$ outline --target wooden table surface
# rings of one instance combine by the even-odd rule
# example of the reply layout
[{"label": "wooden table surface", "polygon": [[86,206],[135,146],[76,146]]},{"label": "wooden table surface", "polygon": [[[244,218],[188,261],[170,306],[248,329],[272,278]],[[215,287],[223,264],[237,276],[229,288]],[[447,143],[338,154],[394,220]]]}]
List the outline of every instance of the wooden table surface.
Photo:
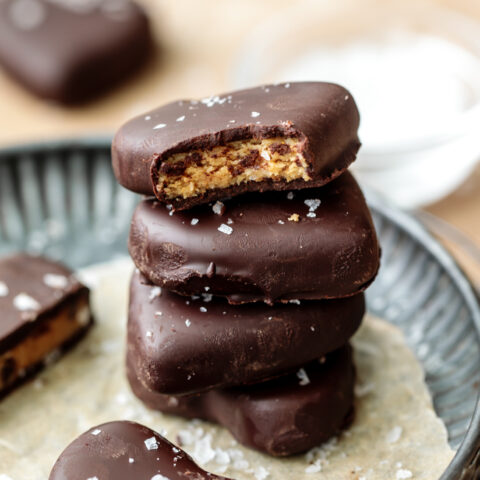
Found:
[{"label": "wooden table surface", "polygon": [[[286,0],[138,0],[145,4],[150,13],[157,41],[161,48],[150,64],[132,80],[116,89],[107,96],[85,106],[67,109],[36,99],[16,85],[0,71],[0,147],[19,143],[94,134],[110,134],[127,119],[166,101],[182,97],[199,97],[231,89],[234,84],[233,74],[242,44],[253,28],[278,10],[291,7],[292,1]],[[480,248],[480,165],[471,177],[453,194],[427,209],[431,213],[445,220],[465,233]],[[480,0],[433,0],[432,1],[466,14],[480,21]],[[460,261],[480,285],[480,265],[460,252]],[[365,9],[372,8],[373,3],[388,0],[355,0],[365,2]],[[329,9],[329,0],[318,0],[315,4]],[[454,251],[459,252],[458,246],[453,245]]]}]

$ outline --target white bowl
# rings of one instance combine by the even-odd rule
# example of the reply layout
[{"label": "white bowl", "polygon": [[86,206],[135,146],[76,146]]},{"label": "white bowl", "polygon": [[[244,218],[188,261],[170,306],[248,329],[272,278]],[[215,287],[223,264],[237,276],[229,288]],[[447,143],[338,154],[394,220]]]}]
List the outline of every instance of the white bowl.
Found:
[{"label": "white bowl", "polygon": [[401,206],[411,208],[430,203],[444,196],[456,188],[472,170],[480,157],[480,25],[469,18],[452,11],[421,2],[338,1],[332,2],[305,0],[278,12],[267,19],[252,32],[240,51],[233,70],[234,82],[239,88],[267,82],[308,80],[332,81],[346,86],[357,100],[362,116],[360,134],[363,145],[354,168],[359,179]]}]

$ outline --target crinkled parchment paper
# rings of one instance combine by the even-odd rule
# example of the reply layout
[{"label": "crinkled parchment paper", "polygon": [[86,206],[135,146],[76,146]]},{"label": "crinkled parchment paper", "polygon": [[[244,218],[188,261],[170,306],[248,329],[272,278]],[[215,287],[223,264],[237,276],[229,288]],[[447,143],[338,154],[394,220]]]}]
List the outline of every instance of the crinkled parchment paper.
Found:
[{"label": "crinkled parchment paper", "polygon": [[406,345],[400,330],[380,320],[368,317],[354,340],[358,377],[356,396],[356,416],[353,426],[338,438],[306,454],[288,459],[274,459],[239,446],[224,429],[198,421],[187,421],[148,410],[130,393],[124,374],[124,351],[128,280],[132,268],[129,260],[87,269],[83,278],[93,286],[93,306],[97,323],[87,338],[71,352],[32,381],[16,391],[0,403],[0,479],[5,480],[46,480],[55,460],[68,443],[85,430],[96,424],[117,419],[135,420],[163,433],[173,442],[181,441],[185,449],[208,470],[238,479],[271,480],[282,479],[341,480],[438,479],[454,454],[447,444],[446,429],[434,413],[420,366]]}]

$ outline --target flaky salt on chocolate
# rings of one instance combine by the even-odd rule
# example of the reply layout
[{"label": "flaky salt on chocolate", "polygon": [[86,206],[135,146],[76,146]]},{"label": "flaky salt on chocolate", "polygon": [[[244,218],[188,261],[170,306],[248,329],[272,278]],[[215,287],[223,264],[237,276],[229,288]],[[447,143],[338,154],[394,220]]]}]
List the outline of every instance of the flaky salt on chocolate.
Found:
[{"label": "flaky salt on chocolate", "polygon": [[89,290],[78,281],[69,270],[59,264],[40,257],[36,257],[25,254],[18,254],[0,260],[0,395],[4,394],[29,374],[50,362],[51,358],[57,358],[59,353],[84,334],[93,321],[89,306]]},{"label": "flaky salt on chocolate", "polygon": [[226,296],[232,304],[262,301],[315,300],[346,297],[363,291],[373,280],[379,268],[379,247],[372,219],[360,188],[351,174],[347,172],[324,187],[297,191],[292,198],[284,192],[253,193],[225,201],[223,214],[216,214],[208,204],[169,216],[169,210],[152,199],[146,199],[139,204],[132,219],[129,241],[129,251],[136,266],[150,282],[183,295],[195,295],[207,288],[210,294]]},{"label": "flaky salt on chocolate", "polygon": [[239,443],[273,456],[288,456],[302,452],[321,444],[349,425],[353,418],[353,391],[355,380],[355,370],[352,357],[352,349],[347,345],[329,354],[321,361],[314,361],[304,366],[303,371],[300,375],[293,373],[264,382],[252,385],[221,389],[216,389],[196,395],[186,396],[171,396],[160,394],[145,387],[141,382],[132,360],[131,352],[127,352],[127,376],[133,393],[150,408],[188,418],[198,418],[220,424],[228,430]]},{"label": "flaky salt on chocolate", "polygon": [[217,480],[228,479],[209,473],[198,467],[189,455],[154,431],[137,423],[126,421],[114,421],[95,427],[84,433],[67,446],[58,459],[50,473],[49,480],[180,480],[184,479],[199,480],[206,479]]},{"label": "flaky salt on chocolate", "polygon": [[305,82],[273,85],[233,92],[200,100],[190,100],[173,102],[129,121],[116,134],[112,149],[113,166],[118,181],[125,187],[135,192],[150,195],[155,194],[160,201],[171,204],[177,209],[186,209],[199,204],[249,191],[290,190],[323,185],[342,173],[354,159],[360,145],[357,134],[359,115],[355,102],[347,90],[338,85],[320,82]]},{"label": "flaky salt on chocolate", "polygon": [[344,345],[359,327],[365,310],[364,295],[360,294],[341,300],[295,302],[290,304],[269,306],[261,302],[235,306],[228,304],[226,300],[218,297],[204,296],[182,297],[166,290],[153,300],[149,299],[152,287],[139,272],[135,272],[131,279],[127,345],[128,354],[139,381],[148,389],[165,394],[183,395],[196,393],[215,388],[248,384],[266,380],[296,369]]}]

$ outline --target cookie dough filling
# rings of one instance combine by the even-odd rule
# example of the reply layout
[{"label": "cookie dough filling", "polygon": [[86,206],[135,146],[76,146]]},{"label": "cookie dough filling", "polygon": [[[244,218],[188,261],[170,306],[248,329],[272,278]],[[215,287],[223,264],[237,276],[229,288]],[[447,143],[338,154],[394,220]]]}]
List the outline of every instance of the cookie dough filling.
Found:
[{"label": "cookie dough filling", "polygon": [[0,394],[42,363],[46,364],[58,357],[61,348],[67,343],[77,337],[87,329],[91,322],[91,315],[87,295],[81,295],[70,303],[66,304],[39,324],[30,334],[9,350],[0,355]]},{"label": "cookie dough filling", "polygon": [[278,137],[260,140],[237,141],[207,149],[173,154],[162,163],[159,169],[157,188],[167,199],[196,197],[204,194],[207,190],[222,189],[248,182],[258,182],[266,180],[290,182],[297,179],[312,180],[308,170],[308,164],[301,152],[301,145],[298,138],[283,138]]},{"label": "cookie dough filling", "polygon": [[0,259],[0,396],[7,393],[30,374],[55,361],[63,351],[80,339],[92,324],[92,317],[89,304],[89,289],[79,282],[71,270],[56,262],[39,256],[34,256],[24,253],[20,253]]}]

